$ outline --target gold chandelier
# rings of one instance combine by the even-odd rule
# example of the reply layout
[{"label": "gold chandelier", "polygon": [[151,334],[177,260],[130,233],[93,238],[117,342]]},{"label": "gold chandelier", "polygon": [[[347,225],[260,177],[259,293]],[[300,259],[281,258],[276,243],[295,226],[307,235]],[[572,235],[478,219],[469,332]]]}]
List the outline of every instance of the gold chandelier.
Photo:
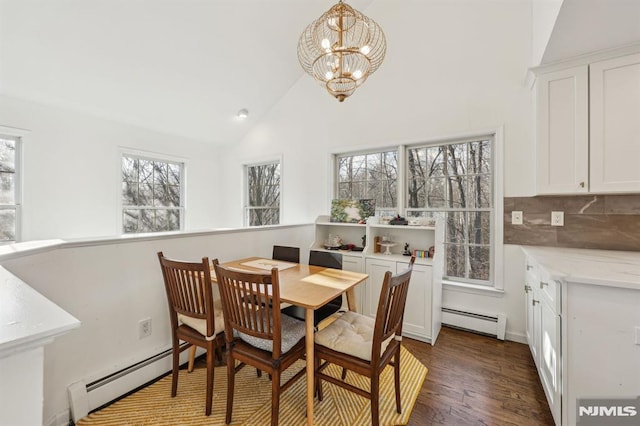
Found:
[{"label": "gold chandelier", "polygon": [[384,34],[380,26],[374,21],[340,0],[337,4],[308,26],[300,37],[298,45],[298,58],[301,65],[306,72],[324,85],[329,93],[341,102],[350,95],[373,73],[378,69],[384,58],[386,50],[386,43]]}]

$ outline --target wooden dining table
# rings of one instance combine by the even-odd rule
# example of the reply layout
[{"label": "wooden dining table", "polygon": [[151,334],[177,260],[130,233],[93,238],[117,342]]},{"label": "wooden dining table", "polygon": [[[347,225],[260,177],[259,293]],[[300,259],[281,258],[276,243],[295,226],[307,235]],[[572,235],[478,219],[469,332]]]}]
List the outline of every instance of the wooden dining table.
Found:
[{"label": "wooden dining table", "polygon": [[[294,264],[287,262],[256,257],[251,257],[222,263],[223,266],[246,271],[259,272],[269,271],[274,267],[279,268],[280,301],[305,308],[305,339],[307,390],[307,425],[313,425],[314,377],[314,310],[323,306],[343,293],[346,293],[349,310],[356,311],[355,292],[355,286],[363,282],[368,278],[367,274],[303,264]],[[216,281],[215,272],[212,272],[212,279]]]}]

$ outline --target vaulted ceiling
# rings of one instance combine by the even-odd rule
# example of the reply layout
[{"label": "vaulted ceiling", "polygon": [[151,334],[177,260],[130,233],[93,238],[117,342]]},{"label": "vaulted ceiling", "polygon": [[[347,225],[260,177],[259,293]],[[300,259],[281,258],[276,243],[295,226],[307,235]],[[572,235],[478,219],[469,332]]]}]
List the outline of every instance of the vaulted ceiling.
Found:
[{"label": "vaulted ceiling", "polygon": [[[296,48],[299,35],[307,25],[334,4],[332,0],[0,0],[0,93],[52,105],[79,110],[103,117],[193,139],[219,144],[236,142],[304,75],[297,61]],[[640,0],[564,0],[543,59],[547,62],[582,53],[640,40]],[[348,3],[364,13],[373,2],[394,1],[402,13],[411,13],[411,3],[403,0],[352,0]],[[249,121],[240,122],[234,116],[243,107],[250,111]],[[374,17],[383,27],[385,17]],[[473,2],[495,0],[464,0]],[[450,0],[422,0],[434,2]],[[465,2],[458,0],[462,9]]]}]

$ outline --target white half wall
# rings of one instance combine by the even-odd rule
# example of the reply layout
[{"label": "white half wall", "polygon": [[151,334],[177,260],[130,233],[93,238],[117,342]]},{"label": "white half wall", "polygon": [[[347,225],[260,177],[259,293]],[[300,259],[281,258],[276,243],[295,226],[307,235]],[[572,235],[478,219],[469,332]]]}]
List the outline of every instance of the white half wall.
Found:
[{"label": "white half wall", "polygon": [[[171,347],[170,327],[165,289],[156,253],[162,250],[167,257],[196,261],[207,255],[212,261],[216,257],[223,261],[252,256],[271,257],[272,244],[291,245],[301,247],[301,262],[308,262],[308,250],[315,235],[313,225],[298,225],[211,232],[192,235],[187,234],[63,244],[61,248],[21,257],[0,261],[5,268],[50,300],[81,321],[82,327],[60,337],[44,348],[44,423],[65,415],[68,410],[67,386],[78,381],[90,382],[159,353]],[[152,335],[142,339],[138,339],[138,321],[144,318],[152,318]]]}]

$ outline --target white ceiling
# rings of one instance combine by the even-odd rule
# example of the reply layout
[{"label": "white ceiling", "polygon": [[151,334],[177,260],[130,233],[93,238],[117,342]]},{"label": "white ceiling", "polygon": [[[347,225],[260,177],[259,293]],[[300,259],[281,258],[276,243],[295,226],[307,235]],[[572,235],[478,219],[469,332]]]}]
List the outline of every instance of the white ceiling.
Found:
[{"label": "white ceiling", "polygon": [[[220,144],[238,141],[258,118],[283,96],[303,74],[297,60],[297,41],[304,28],[334,4],[329,0],[0,0],[0,92],[8,95],[78,110],[104,117],[194,139]],[[250,111],[249,121],[240,122],[234,116],[243,107]],[[349,4],[362,11],[372,0],[353,0]]]},{"label": "white ceiling", "polygon": [[[0,0],[0,92],[7,95],[77,110],[159,131],[217,144],[233,143],[240,140],[265,112],[281,98],[304,75],[297,61],[296,48],[299,36],[306,26],[338,0]],[[640,0],[565,0],[561,8],[543,58],[543,63],[640,40]],[[364,13],[372,1],[403,1],[399,0],[350,0],[349,4]],[[251,112],[246,122],[236,120],[235,113],[243,107]],[[457,0],[463,8],[465,1]]]}]

